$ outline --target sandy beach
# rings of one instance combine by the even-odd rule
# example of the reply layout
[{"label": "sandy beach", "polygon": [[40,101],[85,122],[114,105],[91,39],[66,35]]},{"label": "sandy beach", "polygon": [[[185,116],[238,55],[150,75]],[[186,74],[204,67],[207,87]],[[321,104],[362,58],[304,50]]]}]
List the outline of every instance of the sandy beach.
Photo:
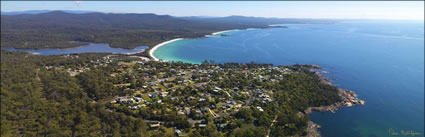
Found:
[{"label": "sandy beach", "polygon": [[271,24],[273,25],[269,25],[267,26],[273,27],[287,25],[285,24]]},{"label": "sandy beach", "polygon": [[175,39],[174,39],[167,41],[161,43],[156,45],[149,51],[149,55],[150,55],[153,61],[158,61],[160,60],[153,55],[153,54],[158,47],[159,49],[159,47],[175,41],[181,40],[184,38],[177,38]]},{"label": "sandy beach", "polygon": [[[154,46],[149,52],[149,54],[152,59],[152,61],[158,61],[160,60],[153,55],[153,54],[158,47],[159,49],[159,47],[167,44],[172,42],[184,39],[185,38],[178,38],[174,39],[167,41],[161,43]],[[231,29],[233,30],[228,30],[222,31],[211,33],[211,35],[205,35],[205,37],[207,37],[217,35],[222,33],[234,31],[238,31],[240,29]]]},{"label": "sandy beach", "polygon": [[211,35],[217,35],[222,33],[234,31],[238,31],[240,29],[231,29],[233,30],[228,30],[216,32],[212,33]]}]

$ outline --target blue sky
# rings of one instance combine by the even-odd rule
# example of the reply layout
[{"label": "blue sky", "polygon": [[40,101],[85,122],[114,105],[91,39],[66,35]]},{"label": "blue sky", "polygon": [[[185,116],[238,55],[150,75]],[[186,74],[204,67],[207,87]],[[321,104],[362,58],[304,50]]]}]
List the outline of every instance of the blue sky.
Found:
[{"label": "blue sky", "polygon": [[166,14],[176,16],[225,16],[236,15],[266,17],[297,18],[318,18],[359,19],[405,19],[424,20],[424,1],[412,1],[408,2],[398,1],[359,1],[355,2],[351,1],[263,1],[175,1],[159,1],[157,2],[149,1],[64,1],[1,1],[1,11],[8,11],[37,10],[83,10],[104,12],[111,13],[145,13]]}]

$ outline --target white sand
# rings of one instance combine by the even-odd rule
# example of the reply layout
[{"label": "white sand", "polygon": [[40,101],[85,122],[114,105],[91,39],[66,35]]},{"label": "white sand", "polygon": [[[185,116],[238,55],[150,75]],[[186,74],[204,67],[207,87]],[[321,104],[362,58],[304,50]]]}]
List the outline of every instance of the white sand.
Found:
[{"label": "white sand", "polygon": [[[153,55],[153,54],[157,48],[161,47],[162,46],[175,41],[181,40],[184,38],[178,38],[174,39],[167,41],[161,43],[154,46],[149,52],[149,54],[153,61],[158,61],[160,60]],[[216,35],[227,32],[233,31],[237,31],[240,29],[233,29],[231,30],[227,30],[223,31],[215,32],[210,35],[205,35],[205,37],[213,36]],[[251,29],[253,29],[252,27]]]},{"label": "white sand", "polygon": [[167,41],[161,43],[156,45],[149,51],[149,55],[152,57],[153,61],[158,61],[160,60],[153,55],[153,54],[158,47],[159,49],[159,47],[175,41],[181,40],[184,38],[177,38],[175,39],[174,39]]},{"label": "white sand", "polygon": [[267,25],[273,27],[278,26],[282,26],[287,24],[274,24],[270,25]]},{"label": "white sand", "polygon": [[216,35],[227,32],[236,31],[240,29],[234,29],[232,30],[228,30],[216,32],[212,33],[212,35]]}]

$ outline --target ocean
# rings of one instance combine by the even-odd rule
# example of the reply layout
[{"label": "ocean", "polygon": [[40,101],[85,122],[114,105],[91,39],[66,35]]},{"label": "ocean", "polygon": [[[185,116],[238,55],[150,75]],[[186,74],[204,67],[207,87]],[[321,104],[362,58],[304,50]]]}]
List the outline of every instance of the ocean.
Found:
[{"label": "ocean", "polygon": [[206,59],[213,60],[217,63],[233,62],[246,63],[250,62],[261,63],[271,63],[275,65],[318,64],[331,73],[324,74],[332,79],[332,83],[341,88],[355,91],[361,100],[365,100],[366,104],[362,106],[346,107],[342,108],[335,113],[327,112],[312,112],[311,117],[312,121],[322,126],[319,130],[324,137],[373,137],[396,136],[413,136],[408,133],[415,133],[415,136],[424,136],[424,21],[369,21],[343,21],[337,24],[286,24],[287,28],[253,29],[224,32],[227,36],[213,36],[196,39],[185,39],[172,42],[158,48],[153,54],[160,59],[170,61],[180,61],[192,63],[199,63]]}]

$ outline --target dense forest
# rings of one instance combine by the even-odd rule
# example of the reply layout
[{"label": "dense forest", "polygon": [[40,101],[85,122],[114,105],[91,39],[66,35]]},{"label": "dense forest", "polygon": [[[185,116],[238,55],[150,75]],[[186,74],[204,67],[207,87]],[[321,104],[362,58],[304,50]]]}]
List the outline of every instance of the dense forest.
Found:
[{"label": "dense forest", "polygon": [[[83,54],[76,56],[37,56],[20,52],[1,51],[1,137],[16,136],[71,136],[76,137],[99,136],[109,136],[114,137],[125,136],[129,137],[134,136],[177,136],[170,128],[177,128],[187,132],[187,136],[207,136],[254,137],[265,136],[269,131],[271,136],[277,137],[282,136],[303,136],[307,134],[305,130],[309,119],[308,115],[300,115],[307,107],[314,106],[329,105],[341,101],[336,87],[321,83],[318,77],[308,69],[301,66],[287,66],[295,73],[285,76],[277,82],[263,82],[235,73],[235,70],[244,68],[253,70],[271,66],[267,64],[246,64],[230,63],[217,65],[227,74],[212,73],[211,78],[227,75],[227,77],[218,78],[216,86],[223,88],[241,87],[241,89],[249,87],[261,87],[265,90],[273,91],[274,103],[262,103],[254,100],[253,103],[262,107],[265,111],[260,111],[254,107],[245,107],[235,113],[221,119],[212,119],[211,115],[200,116],[192,115],[177,115],[176,109],[167,110],[176,106],[207,106],[211,105],[190,101],[183,104],[163,97],[164,105],[157,104],[135,111],[122,107],[115,107],[109,103],[111,99],[120,96],[128,96],[135,93],[131,89],[136,89],[144,84],[142,76],[157,77],[162,75],[161,70],[171,75],[170,68],[209,68],[215,64],[208,62],[198,66],[182,63],[145,62],[141,66],[136,64],[133,68],[120,69],[123,65],[116,61],[104,66],[95,66],[93,61],[100,60],[107,54]],[[173,91],[173,96],[184,98],[195,96],[201,93],[196,88],[188,86]],[[207,124],[206,128],[193,127],[187,122],[188,117],[192,119],[206,119]],[[165,121],[164,127],[151,131],[146,120],[160,120]],[[91,69],[72,77],[64,68],[79,68],[84,67]],[[157,68],[150,70],[128,73],[139,67],[144,68]],[[126,89],[115,86],[127,82],[131,83]],[[279,75],[279,71],[269,71],[270,75]],[[161,110],[158,114],[152,114],[153,110]],[[275,126],[269,127],[275,119]],[[219,102],[212,101],[211,104],[219,104]],[[123,74],[112,77],[113,74]],[[191,75],[195,78],[201,76]],[[224,127],[219,125],[226,123]],[[206,86],[205,90],[211,88]]]},{"label": "dense forest", "polygon": [[213,23],[190,20],[165,15],[145,14],[115,14],[95,13],[75,14],[58,11],[49,12],[47,13],[36,14],[4,15],[1,16],[1,38],[2,48],[10,47],[17,48],[65,48],[78,46],[78,43],[72,43],[72,41],[88,41],[102,43],[109,43],[111,47],[129,48],[133,48],[144,45],[148,46],[152,46],[161,42],[178,37],[190,38],[201,37],[216,31],[231,29],[237,29],[255,27],[267,27],[263,24],[243,24],[221,23]]},{"label": "dense forest", "polygon": [[210,34],[214,32],[231,29],[260,28],[267,28],[270,24],[293,23],[330,23],[333,21],[320,20],[294,19],[258,18],[250,17],[236,16],[213,18],[179,17],[175,17],[167,15],[145,14],[110,14],[93,12],[87,13],[76,14],[59,11],[53,11],[37,14],[1,15],[1,40],[2,48],[29,48],[33,49],[50,48],[67,48],[80,46],[81,44],[72,41],[87,41],[101,43],[109,43],[111,47],[128,48],[130,49],[139,46],[153,46],[161,42],[175,38],[195,38]]}]

